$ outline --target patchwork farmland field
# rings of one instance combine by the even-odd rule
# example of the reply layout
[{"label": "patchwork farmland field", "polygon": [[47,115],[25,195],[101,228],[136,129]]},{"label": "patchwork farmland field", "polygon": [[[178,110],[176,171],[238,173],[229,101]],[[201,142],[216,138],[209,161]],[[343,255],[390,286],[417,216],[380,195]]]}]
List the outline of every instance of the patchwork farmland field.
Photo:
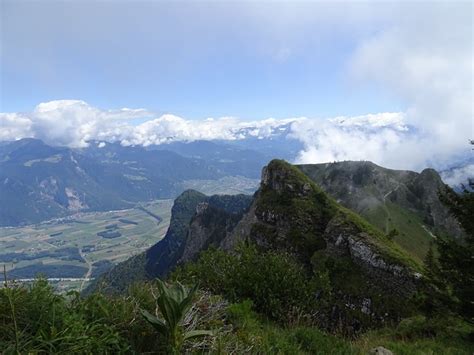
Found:
[{"label": "patchwork farmland field", "polygon": [[[27,280],[33,278],[38,274],[42,274],[47,277],[56,285],[59,290],[82,289],[90,279],[105,271],[114,265],[146,249],[163,237],[169,225],[170,216],[173,200],[158,200],[153,202],[143,203],[132,209],[116,211],[83,213],[61,219],[54,220],[35,225],[11,228],[0,228],[0,265],[5,265],[8,279]],[[4,279],[3,271],[0,280]]]}]

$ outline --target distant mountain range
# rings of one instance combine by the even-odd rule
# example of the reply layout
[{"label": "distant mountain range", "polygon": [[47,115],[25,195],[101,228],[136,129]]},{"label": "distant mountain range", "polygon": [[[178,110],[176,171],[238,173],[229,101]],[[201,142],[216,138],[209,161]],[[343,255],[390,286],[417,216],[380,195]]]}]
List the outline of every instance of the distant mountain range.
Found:
[{"label": "distant mountain range", "polygon": [[[164,198],[174,198],[187,188],[191,188],[212,193],[216,191],[223,193],[254,192],[263,166],[272,159],[277,158],[293,161],[303,146],[298,140],[289,138],[289,124],[275,125],[262,139],[262,132],[255,134],[255,127],[240,128],[234,134],[243,139],[187,142],[173,141],[167,144],[143,146],[124,146],[119,143],[91,141],[88,147],[77,149],[47,145],[40,140],[29,138],[11,142],[0,142],[0,226],[15,226],[35,223],[72,214],[81,211],[99,211],[129,208],[138,202]],[[336,173],[333,167],[329,179],[317,172],[308,172],[323,188],[330,179],[332,187],[338,186],[338,191],[329,191],[344,203],[344,192],[349,186],[358,187],[357,183],[345,186],[344,174],[332,182]],[[403,185],[409,184],[395,193],[390,193],[389,198],[384,200],[383,209],[366,210],[364,206],[355,209],[370,219],[369,214],[386,213],[392,200],[404,191],[415,191],[406,186],[412,184],[404,180]],[[385,184],[391,177],[383,178],[385,188],[395,189],[398,185],[393,182]],[[371,196],[377,199],[391,191],[383,189]],[[393,222],[393,227],[398,229],[402,235],[405,228]],[[384,229],[391,227],[391,223],[386,223]],[[424,229],[418,232],[429,236]],[[348,200],[347,207],[354,207]],[[365,173],[359,170],[355,176]],[[367,186],[364,191],[369,191],[371,187]],[[437,184],[442,184],[438,177]],[[425,224],[431,223],[428,219]]]},{"label": "distant mountain range", "polygon": [[125,147],[119,144],[92,142],[88,148],[76,149],[49,146],[37,139],[23,139],[0,145],[0,226],[13,226],[33,223],[82,211],[98,211],[119,209],[129,207],[140,201],[164,198],[173,198],[183,191],[183,183],[187,181],[216,180],[230,176],[241,176],[252,179],[258,177],[261,169],[268,160],[267,156],[258,152],[222,143],[205,142],[177,143],[160,146],[140,147]]}]

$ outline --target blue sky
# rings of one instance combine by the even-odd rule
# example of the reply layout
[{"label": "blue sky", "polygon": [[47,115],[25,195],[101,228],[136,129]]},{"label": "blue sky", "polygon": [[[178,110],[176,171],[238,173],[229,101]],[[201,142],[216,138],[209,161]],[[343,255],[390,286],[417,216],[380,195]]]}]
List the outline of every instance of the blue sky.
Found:
[{"label": "blue sky", "polygon": [[[469,1],[319,1],[315,2],[237,1],[41,1],[1,0],[0,43],[0,141],[36,137],[57,145],[82,146],[95,139],[111,140],[134,144],[154,144],[172,136],[184,140],[234,137],[234,127],[257,127],[262,134],[288,121],[263,121],[268,118],[284,119],[305,118],[304,123],[292,124],[292,133],[305,145],[299,160],[306,163],[349,159],[368,159],[390,167],[418,169],[428,166],[446,166],[460,157],[472,153],[466,142],[474,137],[473,108],[473,3]],[[343,125],[331,118],[345,116]]]},{"label": "blue sky", "polygon": [[304,3],[293,5],[289,3],[145,2],[77,2],[55,1],[28,2],[7,0],[2,2],[2,19],[1,112],[29,111],[41,102],[60,99],[80,99],[101,108],[142,107],[158,112],[176,114],[190,119],[225,116],[236,116],[247,119],[276,117],[353,115],[374,112],[404,110],[407,105],[402,98],[369,82],[355,82],[349,73],[350,59],[360,42],[389,25],[391,20],[379,20],[376,16],[387,11],[380,6],[361,3],[332,4],[328,3]]}]

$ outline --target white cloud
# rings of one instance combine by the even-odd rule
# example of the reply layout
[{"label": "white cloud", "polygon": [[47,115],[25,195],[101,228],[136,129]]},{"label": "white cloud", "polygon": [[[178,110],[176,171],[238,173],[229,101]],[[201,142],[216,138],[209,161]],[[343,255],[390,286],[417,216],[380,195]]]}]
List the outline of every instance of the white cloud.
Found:
[{"label": "white cloud", "polygon": [[469,151],[468,140],[474,138],[473,111],[472,3],[438,2],[428,4],[405,3],[386,12],[379,12],[383,25],[359,40],[353,53],[348,58],[348,76],[358,85],[371,87],[381,91],[390,93],[400,100],[406,108],[404,114],[380,114],[351,118],[337,118],[319,122],[307,121],[293,125],[294,135],[305,144],[305,149],[298,156],[298,162],[313,163],[336,160],[371,160],[387,167],[419,170],[429,165],[437,168],[449,166],[452,158]]},{"label": "white cloud", "polygon": [[[97,146],[102,147],[108,142],[120,142],[124,145],[145,145],[159,144],[176,141],[211,140],[234,140],[250,138],[267,138],[288,131],[290,138],[296,139],[303,143],[304,148],[296,158],[296,163],[315,163],[344,160],[369,160],[386,167],[419,170],[427,166],[441,167],[446,166],[436,160],[437,152],[433,147],[432,135],[422,133],[420,128],[408,124],[409,113],[397,112],[370,114],[352,117],[341,116],[324,119],[299,118],[277,119],[272,118],[255,121],[246,121],[233,117],[211,118],[200,120],[188,120],[168,113],[159,117],[146,110],[125,108],[114,110],[102,110],[79,100],[60,100],[40,104],[30,113],[0,113],[0,140],[13,140],[26,137],[33,137],[41,139],[50,144],[74,147],[86,147],[91,140],[100,142]],[[134,124],[138,118],[147,120],[139,125]],[[452,150],[451,155],[460,151]]]},{"label": "white cloud", "polygon": [[265,138],[270,136],[281,126],[297,120],[298,119],[284,119],[282,120],[270,119],[246,122],[234,117],[225,117],[216,119],[210,118],[203,120],[187,120],[174,115],[167,114],[153,120],[145,122],[137,126],[122,137],[122,143],[126,145],[141,145],[160,144],[175,141],[214,140],[231,140],[244,139],[250,136],[253,137]]},{"label": "white cloud", "polygon": [[[124,108],[116,110],[102,110],[94,107],[81,100],[58,100],[39,104],[31,113],[0,113],[0,124],[2,128],[0,135],[0,140],[14,140],[26,137],[32,137],[41,139],[49,144],[67,146],[75,148],[88,146],[88,141],[94,140],[114,142],[118,141],[125,145],[145,145],[158,144],[175,141],[211,140],[216,139],[229,140],[242,139],[250,136],[263,138],[271,135],[279,127],[296,119],[283,120],[269,119],[257,121],[247,122],[231,117],[225,117],[216,119],[210,118],[203,120],[188,120],[168,113],[155,119],[153,114],[144,109],[136,109]],[[135,126],[132,121],[137,118],[149,120]]]},{"label": "white cloud", "polygon": [[414,135],[404,120],[405,115],[401,113],[382,113],[353,117],[340,117],[324,120],[306,120],[292,123],[292,136],[304,143],[305,149],[300,152],[296,160],[299,163],[319,163],[346,160],[369,160],[388,167],[397,168],[419,168],[420,161],[417,159],[407,158],[404,154],[400,154],[404,147],[411,145],[414,139]]},{"label": "white cloud", "polygon": [[436,2],[422,8],[423,12],[415,4],[403,9],[403,14],[393,14],[391,25],[360,42],[350,59],[349,67],[352,77],[364,85],[375,84],[379,89],[390,92],[405,102],[407,107],[405,121],[417,130],[417,142],[411,142],[412,154],[419,156],[420,160],[431,160],[439,163],[447,161],[453,154],[466,149],[468,139],[474,137],[473,124],[473,86],[472,27],[472,4]]},{"label": "white cloud", "polygon": [[31,113],[0,113],[0,125],[2,129],[0,135],[0,140],[15,140],[20,138],[29,137],[39,138],[52,145],[62,145],[72,147],[87,147],[87,141],[103,137],[115,140],[120,137],[122,129],[127,125],[126,121],[135,118],[150,117],[150,113],[143,109],[137,109],[101,110],[91,106],[82,100],[58,100],[39,104]]},{"label": "white cloud", "polygon": [[26,137],[29,137],[33,135],[31,128],[32,123],[30,119],[26,116],[22,114],[12,113],[0,113],[0,141],[15,140]]},{"label": "white cloud", "polygon": [[441,175],[442,178],[445,183],[452,186],[460,186],[460,184],[465,184],[463,185],[468,186],[469,179],[474,179],[474,164],[469,164],[462,167],[450,169],[442,172]]}]

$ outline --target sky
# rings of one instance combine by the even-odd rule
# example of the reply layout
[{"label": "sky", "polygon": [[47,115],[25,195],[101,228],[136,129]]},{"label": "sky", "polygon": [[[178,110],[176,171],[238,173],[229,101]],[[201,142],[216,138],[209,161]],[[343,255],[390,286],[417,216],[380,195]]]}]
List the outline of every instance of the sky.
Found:
[{"label": "sky", "polygon": [[469,151],[467,140],[473,137],[473,4],[469,1],[383,1],[295,2],[245,1],[44,1],[1,0],[0,39],[0,140],[8,140],[32,136],[44,139],[54,145],[85,146],[89,139],[119,140],[128,144],[155,144],[172,135],[185,139],[235,138],[231,127],[277,125],[298,118],[292,126],[293,136],[304,143],[305,149],[298,155],[298,162],[367,158],[391,167],[417,169],[431,165],[444,165]]}]

